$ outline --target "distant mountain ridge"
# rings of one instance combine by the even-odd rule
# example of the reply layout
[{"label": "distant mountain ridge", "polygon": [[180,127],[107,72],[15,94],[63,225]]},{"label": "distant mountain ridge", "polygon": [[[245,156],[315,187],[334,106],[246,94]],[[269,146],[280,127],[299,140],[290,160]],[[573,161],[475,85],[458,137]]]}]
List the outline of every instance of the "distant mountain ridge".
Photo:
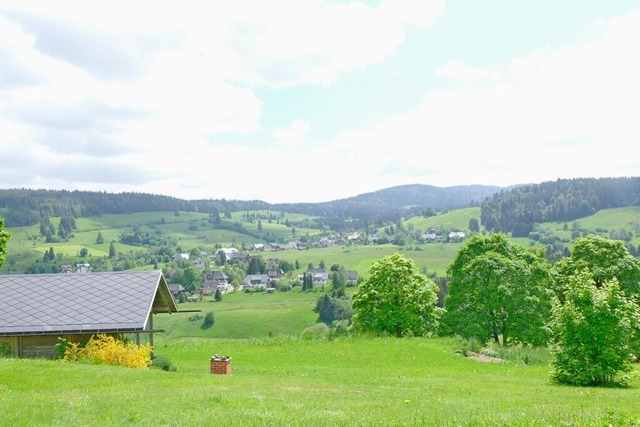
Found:
[{"label": "distant mountain ridge", "polygon": [[640,177],[619,177],[615,178],[585,178],[561,179],[541,183],[504,187],[480,185],[453,186],[445,188],[421,184],[401,185],[334,201],[314,203],[288,203],[272,204],[258,200],[185,200],[167,196],[141,193],[116,193],[56,190],[0,189],[0,213],[7,227],[38,224],[46,218],[67,216],[82,217],[109,214],[163,211],[181,211],[207,213],[215,215],[241,211],[270,210],[304,214],[317,217],[320,225],[336,230],[347,228],[359,228],[372,224],[379,224],[418,214],[425,208],[442,209],[457,209],[474,206],[481,207],[481,224],[490,231],[511,233],[515,236],[526,237],[536,223],[551,221],[569,221],[592,214],[601,209],[636,205],[640,205]]},{"label": "distant mountain ridge", "polygon": [[505,189],[504,187],[477,185],[442,187],[420,184],[410,184],[392,187],[343,199],[328,202],[293,204],[277,204],[273,206],[279,210],[281,210],[325,217],[341,217],[360,218],[364,217],[398,215],[419,211],[428,206],[437,210],[448,209],[456,209],[473,206],[480,206],[485,199]]},{"label": "distant mountain ridge", "polygon": [[439,210],[446,209],[455,209],[472,206],[480,206],[484,199],[504,189],[500,187],[479,185],[457,186],[445,188],[420,184],[413,184],[393,187],[334,201],[314,203],[286,203],[272,204],[258,200],[228,200],[224,199],[194,200],[186,200],[168,196],[143,193],[116,193],[81,191],[33,189],[0,189],[0,214],[5,220],[5,226],[20,226],[37,224],[45,218],[66,216],[83,217],[105,214],[127,213],[157,211],[185,211],[207,213],[221,213],[242,210],[280,210],[293,213],[300,213],[325,218],[326,225],[335,225],[348,219],[364,220],[387,219],[394,218],[429,207]]}]

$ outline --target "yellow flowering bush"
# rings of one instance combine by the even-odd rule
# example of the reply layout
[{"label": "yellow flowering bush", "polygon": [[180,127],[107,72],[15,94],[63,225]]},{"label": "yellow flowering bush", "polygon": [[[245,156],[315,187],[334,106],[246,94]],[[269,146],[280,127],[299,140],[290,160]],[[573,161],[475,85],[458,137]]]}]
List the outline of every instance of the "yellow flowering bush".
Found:
[{"label": "yellow flowering bush", "polygon": [[150,345],[139,345],[119,339],[117,339],[113,336],[102,334],[96,336],[92,336],[85,346],[81,347],[78,343],[70,343],[70,345],[65,351],[63,361],[74,361],[85,360],[93,363],[97,363],[137,368],[145,368],[150,366],[152,362],[151,357],[152,349]]}]

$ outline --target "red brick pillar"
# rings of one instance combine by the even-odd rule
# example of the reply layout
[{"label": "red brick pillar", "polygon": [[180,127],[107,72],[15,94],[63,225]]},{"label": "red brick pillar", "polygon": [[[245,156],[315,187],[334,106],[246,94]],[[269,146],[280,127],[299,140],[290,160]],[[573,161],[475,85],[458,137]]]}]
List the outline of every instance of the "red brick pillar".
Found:
[{"label": "red brick pillar", "polygon": [[231,358],[225,358],[211,357],[211,365],[210,370],[211,374],[219,374],[226,375],[231,373]]}]

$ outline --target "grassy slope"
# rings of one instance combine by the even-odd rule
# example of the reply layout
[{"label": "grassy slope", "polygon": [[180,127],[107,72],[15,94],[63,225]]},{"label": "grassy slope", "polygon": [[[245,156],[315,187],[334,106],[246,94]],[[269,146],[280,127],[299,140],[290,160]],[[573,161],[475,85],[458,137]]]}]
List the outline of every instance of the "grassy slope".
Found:
[{"label": "grassy slope", "polygon": [[[332,341],[302,341],[278,338],[259,340],[189,338],[159,346],[158,352],[172,359],[178,368],[177,373],[51,361],[0,359],[0,425],[184,425],[228,425],[247,426],[270,425],[310,426],[465,425],[631,425],[640,421],[640,387],[636,380],[629,389],[604,389],[563,387],[550,384],[547,365],[483,364],[454,354],[452,340],[436,339],[347,338]],[[232,355],[232,375],[210,375],[208,358],[215,353]]]},{"label": "grassy slope", "polygon": [[194,313],[179,313],[170,315],[156,316],[154,327],[168,331],[159,338],[168,341],[177,337],[240,338],[266,338],[270,333],[275,336],[284,335],[298,335],[302,330],[316,323],[317,314],[312,311],[317,299],[321,294],[320,290],[305,292],[300,292],[299,288],[290,292],[262,293],[247,294],[243,292],[237,292],[224,295],[222,301],[216,302],[210,297],[206,302],[196,303],[186,303],[178,305],[180,310],[201,310],[202,317],[209,311],[213,311],[215,316],[215,323],[213,327],[206,329],[202,329],[202,321],[190,321],[189,318],[194,316]]}]

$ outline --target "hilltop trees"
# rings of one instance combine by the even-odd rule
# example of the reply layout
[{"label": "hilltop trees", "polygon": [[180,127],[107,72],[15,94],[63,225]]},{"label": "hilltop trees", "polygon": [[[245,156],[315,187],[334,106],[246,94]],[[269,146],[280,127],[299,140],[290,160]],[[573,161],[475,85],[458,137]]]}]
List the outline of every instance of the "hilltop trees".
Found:
[{"label": "hilltop trees", "polygon": [[550,268],[541,251],[511,243],[505,234],[475,235],[465,243],[448,269],[448,274],[453,278],[448,286],[449,293],[445,300],[446,313],[443,322],[443,330],[451,334],[458,334],[468,338],[474,337],[484,342],[490,337],[498,344],[502,338],[502,345],[507,346],[510,342],[537,345],[545,345],[548,339],[545,326],[551,307]]},{"label": "hilltop trees", "polygon": [[635,205],[640,195],[640,177],[623,177],[619,178],[587,178],[563,179],[519,187],[497,193],[482,203],[481,222],[486,229],[496,232],[513,232],[512,236],[526,237],[533,228],[534,223],[571,221],[594,213],[602,209]]},{"label": "hilltop trees", "polygon": [[400,254],[396,253],[374,262],[369,271],[369,278],[360,285],[353,299],[353,308],[357,311],[353,318],[353,328],[358,331],[380,334],[389,334],[399,337],[410,335],[423,336],[436,331],[441,308],[436,307],[437,297],[437,286],[423,274],[414,262]]}]

